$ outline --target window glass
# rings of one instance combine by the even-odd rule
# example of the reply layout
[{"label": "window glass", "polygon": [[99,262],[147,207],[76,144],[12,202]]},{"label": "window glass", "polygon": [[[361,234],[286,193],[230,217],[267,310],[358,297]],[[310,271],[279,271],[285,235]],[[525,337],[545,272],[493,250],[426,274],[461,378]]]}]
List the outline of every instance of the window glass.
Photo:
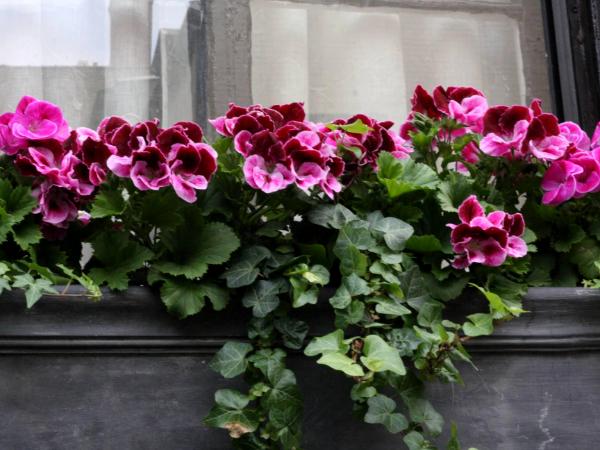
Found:
[{"label": "window glass", "polygon": [[243,103],[259,102],[269,104],[303,99],[313,120],[327,120],[361,111],[382,119],[403,120],[413,88],[418,82],[430,89],[437,85],[473,85],[485,91],[492,103],[524,102],[535,96],[542,99],[550,110],[550,95],[541,8],[537,0],[285,0],[0,0],[0,111],[12,110],[22,95],[29,94],[60,104],[73,125],[95,126],[104,115],[119,114],[133,121],[155,116],[167,124],[190,117],[206,126],[206,119],[223,113],[229,101]]}]

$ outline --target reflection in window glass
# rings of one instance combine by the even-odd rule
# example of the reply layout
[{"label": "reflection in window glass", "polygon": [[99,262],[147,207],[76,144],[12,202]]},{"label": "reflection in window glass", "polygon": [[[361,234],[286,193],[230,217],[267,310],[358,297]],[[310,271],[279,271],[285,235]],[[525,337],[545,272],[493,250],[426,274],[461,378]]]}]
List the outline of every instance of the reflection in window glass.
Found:
[{"label": "reflection in window glass", "polygon": [[[313,2],[270,0],[251,0],[252,36],[252,97],[257,102],[271,103],[280,99],[305,98],[312,119],[328,120],[360,110],[378,117],[402,118],[407,114],[408,100],[416,83],[431,89],[437,85],[472,85],[483,90],[493,103],[525,102],[533,96],[543,98],[547,108],[551,108],[546,67],[541,14],[538,2],[529,1],[447,2],[448,11],[428,1],[348,2],[353,5],[364,3],[363,7],[347,5],[342,2]],[[376,3],[387,6],[370,6]]]},{"label": "reflection in window glass", "polygon": [[413,88],[418,82],[430,89],[437,85],[471,84],[486,91],[492,103],[523,102],[539,96],[550,109],[550,96],[540,2],[529,0],[369,0],[0,0],[0,111],[12,110],[22,95],[29,94],[61,104],[70,123],[94,127],[104,115],[117,114],[135,120],[156,117],[167,124],[190,117],[206,126],[206,119],[222,114],[230,100],[244,105],[252,102],[277,103],[295,100],[305,101],[312,119],[325,121],[360,111],[382,119],[403,120]]}]

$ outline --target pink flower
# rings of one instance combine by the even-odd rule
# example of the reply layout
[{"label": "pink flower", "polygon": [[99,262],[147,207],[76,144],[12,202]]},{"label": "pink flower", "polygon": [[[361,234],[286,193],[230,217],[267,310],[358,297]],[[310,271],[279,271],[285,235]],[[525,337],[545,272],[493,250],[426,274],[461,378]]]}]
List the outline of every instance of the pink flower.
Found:
[{"label": "pink flower", "polygon": [[482,133],[483,129],[483,118],[488,108],[487,100],[482,95],[474,95],[469,97],[464,98],[460,103],[454,100],[450,100],[448,107],[449,113],[448,115],[463,124],[468,126],[474,133]]},{"label": "pink flower", "polygon": [[453,266],[458,269],[463,269],[474,263],[495,267],[503,264],[507,257],[523,257],[527,252],[527,246],[521,237],[525,229],[523,217],[520,213],[508,214],[502,211],[495,211],[487,215],[475,196],[471,195],[459,206],[458,213],[461,224],[447,224],[452,229],[451,236],[451,242],[456,256],[453,262]]},{"label": "pink flower", "polygon": [[129,156],[121,156],[113,155],[108,158],[107,163],[109,169],[118,176],[131,178],[134,185],[140,190],[157,190],[170,184],[170,171],[165,156],[157,146],[147,146],[143,148],[135,151]]},{"label": "pink flower", "polygon": [[576,191],[577,183],[576,176],[583,173],[583,168],[577,164],[566,160],[559,160],[553,162],[545,173],[541,183],[542,188],[545,192],[542,199],[542,203],[550,205],[558,205],[568,200],[573,197]]},{"label": "pink flower", "polygon": [[508,107],[502,105],[489,108],[483,117],[483,133],[485,135],[480,144],[481,151],[491,156],[500,157],[521,157],[521,147],[526,137],[530,122],[533,118],[531,110],[524,106],[517,105]]},{"label": "pink flower", "polygon": [[294,182],[294,175],[285,165],[278,163],[268,166],[262,156],[258,155],[251,155],[246,160],[243,167],[243,171],[247,182],[250,186],[266,193],[272,193],[284,189]]},{"label": "pink flower", "polygon": [[253,133],[264,130],[273,131],[286,123],[290,121],[303,121],[305,117],[304,107],[302,103],[293,103],[285,105],[274,105],[270,108],[259,105],[253,105],[246,107],[240,106],[230,103],[229,108],[225,115],[209,121],[215,128],[219,134],[229,137],[233,137],[243,130]]},{"label": "pink flower", "polygon": [[170,172],[170,182],[178,196],[188,203],[193,203],[197,200],[196,190],[200,189],[203,190],[207,188],[211,177],[217,170],[217,154],[215,150],[207,144],[199,143],[190,143],[186,145],[180,144],[174,145],[169,156]]},{"label": "pink flower", "polygon": [[9,124],[15,113],[5,113],[0,116],[0,149],[9,155],[15,155],[20,150],[27,146],[27,140],[25,139],[14,136],[10,127]]},{"label": "pink flower", "polygon": [[33,212],[42,214],[42,220],[47,223],[58,227],[65,228],[68,222],[75,220],[78,216],[78,209],[76,205],[77,199],[75,195],[67,189],[56,186],[47,182],[45,182],[33,189],[33,194],[38,201],[38,205]]},{"label": "pink flower", "polygon": [[14,137],[27,140],[41,140],[53,138],[62,141],[68,137],[69,129],[67,122],[64,120],[62,112],[59,107],[49,102],[38,100],[29,96],[25,96],[20,101],[14,114],[9,123],[10,128]]},{"label": "pink flower", "polygon": [[560,134],[566,139],[568,143],[574,146],[577,150],[582,151],[589,151],[591,143],[589,136],[581,129],[579,125],[573,122],[564,122],[559,125]]},{"label": "pink flower", "polygon": [[546,113],[541,113],[533,118],[528,129],[524,144],[523,152],[529,152],[542,161],[555,160],[562,157],[565,153],[569,145],[568,140],[560,134],[560,130],[558,120],[554,115]]}]

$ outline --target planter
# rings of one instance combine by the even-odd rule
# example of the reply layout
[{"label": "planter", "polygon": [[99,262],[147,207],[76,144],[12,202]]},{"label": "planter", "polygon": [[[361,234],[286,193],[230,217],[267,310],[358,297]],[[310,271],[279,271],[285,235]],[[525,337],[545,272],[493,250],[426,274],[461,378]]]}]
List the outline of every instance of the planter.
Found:
[{"label": "planter", "polygon": [[[182,322],[166,314],[160,301],[144,288],[131,288],[125,295],[106,294],[102,301],[94,303],[80,296],[43,298],[32,310],[25,311],[20,294],[3,294],[0,304],[0,425],[0,448],[8,450],[27,448],[45,449],[64,448],[93,449],[119,448],[168,449],[226,449],[231,447],[224,431],[203,427],[201,419],[211,407],[214,390],[237,383],[221,379],[206,363],[228,338],[243,338],[246,314],[233,310],[215,315],[205,313]],[[532,289],[525,302],[528,315],[499,327],[493,337],[476,339],[468,344],[478,371],[463,366],[466,387],[441,385],[433,386],[430,399],[445,417],[457,421],[462,443],[482,450],[495,449],[518,450],[542,449],[581,450],[598,448],[600,436],[600,292],[582,289]],[[300,374],[299,381],[305,397],[305,449],[380,449],[401,448],[400,438],[351,418],[350,381],[304,357],[290,356],[290,366]],[[317,318],[312,330],[327,329],[329,316]]]}]

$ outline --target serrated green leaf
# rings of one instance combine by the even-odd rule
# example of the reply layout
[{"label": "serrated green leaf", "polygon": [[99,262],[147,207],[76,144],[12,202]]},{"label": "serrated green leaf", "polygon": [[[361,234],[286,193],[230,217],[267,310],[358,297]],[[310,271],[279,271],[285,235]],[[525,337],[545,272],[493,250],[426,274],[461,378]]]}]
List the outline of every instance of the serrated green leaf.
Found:
[{"label": "serrated green leaf", "polygon": [[446,180],[440,183],[436,196],[443,211],[454,213],[458,212],[458,207],[469,195],[473,194],[473,180],[456,172],[451,172]]},{"label": "serrated green leaf", "polygon": [[126,205],[125,201],[121,192],[116,190],[101,189],[93,201],[90,213],[92,218],[102,218],[121,215],[124,212]]},{"label": "serrated green leaf", "polygon": [[123,232],[113,232],[101,233],[92,243],[94,251],[94,257],[101,265],[101,267],[94,267],[89,273],[90,277],[99,285],[106,283],[111,289],[122,290],[127,289],[128,285],[128,273],[144,267],[145,262],[151,259],[153,255],[151,251],[130,238],[130,234]]},{"label": "serrated green leaf", "polygon": [[209,364],[211,368],[226,378],[233,378],[243,373],[246,369],[248,362],[246,357],[253,349],[251,344],[239,342],[227,342],[215,355]]},{"label": "serrated green leaf", "polygon": [[406,248],[409,250],[421,253],[428,253],[437,252],[442,250],[442,244],[436,236],[432,235],[423,235],[419,236],[412,236],[406,243]]},{"label": "serrated green leaf", "polygon": [[212,283],[196,282],[184,279],[167,279],[161,287],[161,299],[166,306],[169,312],[181,318],[196,314],[204,307],[206,297],[210,300],[215,310],[221,310],[226,306],[228,299],[228,292],[224,289]]},{"label": "serrated green leaf", "polygon": [[382,394],[378,394],[368,399],[367,403],[368,405],[368,410],[364,417],[365,423],[376,424],[381,424],[385,426],[389,432],[395,434],[403,431],[407,429],[409,424],[406,418],[401,413],[395,412],[396,408],[396,403],[390,398]]},{"label": "serrated green leaf", "polygon": [[5,180],[0,180],[0,200],[2,203],[3,208],[8,215],[11,226],[20,223],[33,210],[37,203],[31,192],[29,187],[20,185],[13,187],[9,181],[4,179]]},{"label": "serrated green leaf", "polygon": [[24,250],[29,249],[31,245],[36,244],[42,240],[42,234],[39,225],[35,222],[31,216],[12,227],[13,238],[20,248]]}]

